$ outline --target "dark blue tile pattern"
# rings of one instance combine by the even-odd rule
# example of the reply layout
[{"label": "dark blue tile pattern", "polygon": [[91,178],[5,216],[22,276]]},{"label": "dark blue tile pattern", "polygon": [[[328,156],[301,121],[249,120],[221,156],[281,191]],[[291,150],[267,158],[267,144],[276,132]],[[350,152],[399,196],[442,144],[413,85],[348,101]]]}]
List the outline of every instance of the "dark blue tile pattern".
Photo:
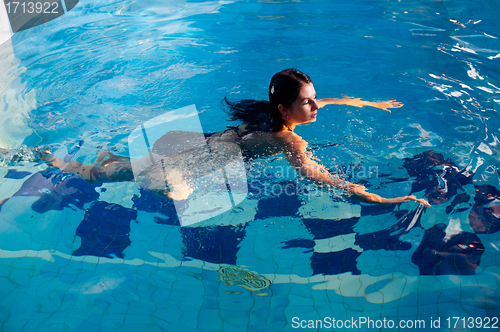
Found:
[{"label": "dark blue tile pattern", "polygon": [[155,221],[159,224],[172,225],[180,225],[179,219],[176,212],[175,206],[171,200],[167,199],[156,194],[153,191],[140,188],[140,196],[135,195],[131,198],[134,203],[133,208],[141,211],[162,213],[166,218],[155,217]]},{"label": "dark blue tile pattern", "polygon": [[500,205],[487,206],[495,200],[500,200],[500,191],[494,187],[489,185],[482,186],[475,186],[476,195],[474,198],[474,205],[469,215],[469,222],[474,231],[478,234],[492,234],[498,232],[500,229],[500,218],[498,217],[500,214]]},{"label": "dark blue tile pattern", "polygon": [[[286,192],[281,188],[297,187],[296,183],[292,181],[281,181],[273,184],[273,188],[280,188],[280,191],[274,191],[278,194],[259,199],[257,215],[256,213],[255,219],[263,219],[276,216],[292,216],[296,214],[301,205],[301,203],[295,191],[290,191]],[[271,188],[265,192],[272,192]]]},{"label": "dark blue tile pattern", "polygon": [[313,270],[313,275],[320,274],[329,275],[342,274],[340,273],[352,272],[353,275],[358,275],[362,272],[358,270],[356,266],[356,260],[360,253],[352,249],[348,248],[338,252],[320,253],[314,252],[311,258],[311,266]]},{"label": "dark blue tile pattern", "polygon": [[412,188],[411,193],[425,191],[425,197],[431,205],[442,204],[454,197],[463,186],[472,183],[472,175],[464,170],[459,170],[457,166],[449,159],[444,159],[442,154],[431,151],[426,151],[411,158],[405,158],[403,166],[407,171],[408,175],[415,178],[412,182]]},{"label": "dark blue tile pattern", "polygon": [[484,247],[476,234],[465,232],[446,234],[446,225],[442,224],[436,224],[431,228],[426,230],[421,243],[412,256],[412,262],[419,267],[421,275],[473,275],[481,261],[481,257],[484,251]]},{"label": "dark blue tile pattern", "polygon": [[238,245],[245,236],[245,232],[244,227],[224,226],[217,226],[208,228],[193,228],[185,227],[180,230],[183,238],[183,242],[185,247],[183,251],[186,258],[193,258],[212,263],[222,263],[235,265],[237,259]]},{"label": "dark blue tile pattern", "polygon": [[[399,210],[392,213],[399,219],[397,223],[390,227],[379,231],[365,234],[356,234],[356,241],[355,243],[365,250],[395,250],[393,251],[407,250],[411,249],[411,244],[400,240],[400,237],[407,233],[412,228],[408,228],[412,222],[418,210],[410,211]],[[421,216],[417,216],[417,220],[414,226],[419,225],[418,221]]]},{"label": "dark blue tile pattern", "polygon": [[81,247],[73,252],[74,256],[90,255],[110,258],[117,257],[124,258],[123,250],[132,243],[129,238],[130,228],[130,222],[137,218],[137,210],[129,209],[117,204],[99,201],[91,204],[87,210],[83,219],[76,231],[76,235],[81,238]]},{"label": "dark blue tile pattern", "polygon": [[31,196],[40,197],[37,201],[32,204],[32,209],[36,212],[43,213],[52,210],[61,210],[66,207],[74,206],[78,208],[83,209],[84,204],[96,200],[99,196],[94,186],[89,184],[80,177],[76,175],[61,172],[50,167],[49,169],[36,173],[24,182],[22,186],[13,196]]},{"label": "dark blue tile pattern", "polygon": [[7,173],[4,177],[4,178],[17,179],[21,179],[27,176],[32,174],[32,173],[24,171],[20,171],[12,169],[9,169]]},{"label": "dark blue tile pattern", "polygon": [[350,234],[354,232],[353,227],[354,229],[355,224],[359,221],[359,217],[353,217],[353,218],[337,220],[333,221],[326,221],[323,219],[317,219],[307,218],[301,219],[304,225],[314,237],[315,240],[328,238],[340,235],[346,234]]}]

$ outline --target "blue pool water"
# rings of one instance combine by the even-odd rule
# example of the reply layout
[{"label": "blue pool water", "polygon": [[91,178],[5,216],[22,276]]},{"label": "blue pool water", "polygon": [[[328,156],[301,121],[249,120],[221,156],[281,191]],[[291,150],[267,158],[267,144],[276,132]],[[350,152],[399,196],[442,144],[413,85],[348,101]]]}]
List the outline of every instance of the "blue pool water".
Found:
[{"label": "blue pool water", "polygon": [[[88,163],[104,150],[128,156],[128,137],[134,128],[171,110],[195,103],[204,132],[220,131],[230,124],[220,105],[223,96],[233,100],[246,98],[265,99],[271,75],[284,68],[297,67],[312,77],[319,98],[350,96],[372,101],[397,100],[405,105],[389,113],[379,109],[329,106],[319,111],[317,122],[295,129],[309,143],[312,153],[329,169],[367,187],[371,192],[390,197],[412,194],[430,200],[432,208],[423,208],[412,202],[394,206],[363,205],[329,191],[318,191],[305,179],[297,179],[284,160],[272,156],[246,163],[249,195],[234,209],[189,227],[180,227],[173,203],[131,182],[90,184],[71,173],[63,173],[41,162],[3,162],[0,171],[0,321],[1,331],[251,331],[330,330],[331,318],[342,321],[337,330],[431,330],[448,331],[488,331],[500,328],[500,171],[498,131],[500,127],[500,6],[498,1],[292,1],[238,1],[188,2],[87,0],[56,20],[18,33],[0,47],[0,148],[51,146],[56,155]],[[346,329],[346,323],[365,319],[375,323]],[[397,328],[401,322],[410,328]]]}]

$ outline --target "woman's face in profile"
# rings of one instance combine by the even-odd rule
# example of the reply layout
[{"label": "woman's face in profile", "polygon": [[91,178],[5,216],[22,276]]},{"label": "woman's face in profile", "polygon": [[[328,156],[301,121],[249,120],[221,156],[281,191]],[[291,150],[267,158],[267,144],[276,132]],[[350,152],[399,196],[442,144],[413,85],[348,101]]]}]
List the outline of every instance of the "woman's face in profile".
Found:
[{"label": "woman's face in profile", "polygon": [[312,122],[316,121],[316,117],[317,111],[319,107],[316,101],[316,92],[312,83],[308,83],[303,85],[300,90],[299,94],[297,98],[292,104],[288,111],[289,118],[286,119],[288,123],[292,124],[296,124]]}]

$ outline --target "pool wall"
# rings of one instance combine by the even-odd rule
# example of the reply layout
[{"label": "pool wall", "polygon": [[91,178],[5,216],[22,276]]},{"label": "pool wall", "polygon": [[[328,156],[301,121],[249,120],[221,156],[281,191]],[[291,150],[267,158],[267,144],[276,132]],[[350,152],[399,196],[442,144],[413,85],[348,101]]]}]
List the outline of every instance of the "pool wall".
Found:
[{"label": "pool wall", "polygon": [[6,40],[0,47],[0,69],[0,92],[2,96],[0,99],[0,148],[9,149],[19,148],[23,142],[33,131],[30,127],[31,118],[29,112],[37,108],[36,95],[36,90],[32,89],[27,91],[24,90],[26,83],[21,81],[20,76],[28,69],[21,65],[21,61],[16,57],[11,40]]},{"label": "pool wall", "polygon": [[8,17],[5,5],[3,1],[1,2],[0,3],[0,45],[4,43],[11,38],[12,34]]}]

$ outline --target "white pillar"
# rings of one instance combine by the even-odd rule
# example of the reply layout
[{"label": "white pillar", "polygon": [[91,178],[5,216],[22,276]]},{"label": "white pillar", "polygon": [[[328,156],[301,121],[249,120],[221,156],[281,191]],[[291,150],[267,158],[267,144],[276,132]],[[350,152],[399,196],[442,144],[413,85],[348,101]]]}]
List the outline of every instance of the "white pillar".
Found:
[{"label": "white pillar", "polygon": [[[30,112],[37,107],[36,98],[36,93],[35,89],[28,91],[24,88],[23,84],[19,84],[20,77],[27,69],[21,65],[21,61],[16,57],[10,37],[0,45],[0,148],[19,148],[23,142],[33,131],[29,124]],[[4,0],[0,0],[2,5]]]},{"label": "white pillar", "polygon": [[5,5],[5,2],[2,0],[0,0],[0,45],[1,45],[5,42],[11,38],[12,34],[10,24]]}]

